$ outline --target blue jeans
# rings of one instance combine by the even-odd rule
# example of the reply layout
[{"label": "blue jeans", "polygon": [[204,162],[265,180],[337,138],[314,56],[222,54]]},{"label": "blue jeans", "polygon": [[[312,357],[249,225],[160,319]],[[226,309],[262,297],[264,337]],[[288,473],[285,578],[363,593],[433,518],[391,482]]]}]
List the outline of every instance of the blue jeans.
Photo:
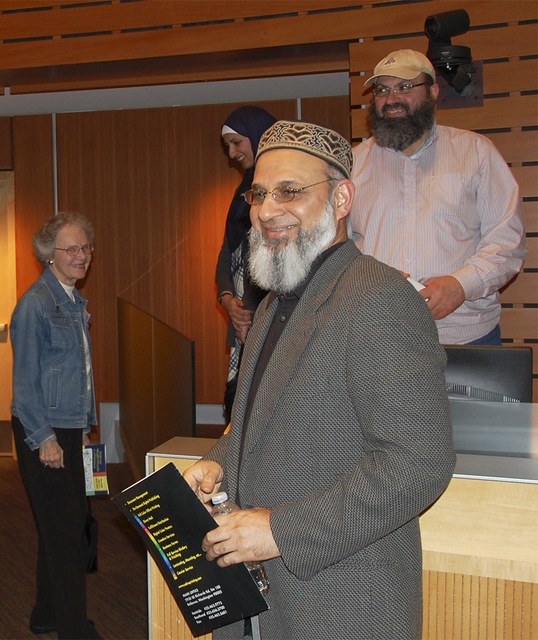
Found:
[{"label": "blue jeans", "polygon": [[484,336],[478,339],[466,344],[471,345],[477,345],[498,346],[502,346],[501,336],[500,325],[496,325],[493,330]]}]

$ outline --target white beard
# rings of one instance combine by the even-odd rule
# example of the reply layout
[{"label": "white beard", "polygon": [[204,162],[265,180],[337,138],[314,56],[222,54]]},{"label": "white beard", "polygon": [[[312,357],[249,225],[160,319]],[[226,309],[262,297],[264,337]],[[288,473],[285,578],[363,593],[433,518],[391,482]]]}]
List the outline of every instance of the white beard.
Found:
[{"label": "white beard", "polygon": [[260,288],[278,293],[288,293],[292,291],[306,279],[311,269],[312,263],[324,251],[331,246],[337,235],[337,230],[332,203],[328,202],[319,221],[307,230],[300,229],[297,238],[271,239],[263,238],[263,233],[252,228],[249,232],[249,244],[250,248],[248,264],[251,278]]}]

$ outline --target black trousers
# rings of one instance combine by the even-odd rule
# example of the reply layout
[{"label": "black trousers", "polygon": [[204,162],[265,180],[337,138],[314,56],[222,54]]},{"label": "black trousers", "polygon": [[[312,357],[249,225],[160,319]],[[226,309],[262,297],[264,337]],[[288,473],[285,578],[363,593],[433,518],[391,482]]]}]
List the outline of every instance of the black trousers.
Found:
[{"label": "black trousers", "polygon": [[85,533],[86,503],[84,473],[82,455],[82,429],[55,429],[57,439],[64,452],[64,469],[56,469],[44,466],[39,460],[39,450],[31,451],[24,441],[25,437],[24,429],[19,419],[13,415],[12,425],[20,470],[31,505],[38,532],[37,583],[36,601],[32,615],[32,623],[42,626],[56,626],[59,639],[84,640],[99,637],[92,624],[88,622],[86,612],[86,570],[87,544]]}]

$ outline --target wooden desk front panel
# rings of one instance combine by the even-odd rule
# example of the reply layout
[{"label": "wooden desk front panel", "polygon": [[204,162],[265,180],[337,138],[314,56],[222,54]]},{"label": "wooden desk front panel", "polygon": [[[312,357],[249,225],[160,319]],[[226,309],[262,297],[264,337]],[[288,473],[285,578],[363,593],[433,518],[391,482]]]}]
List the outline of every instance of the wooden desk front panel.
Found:
[{"label": "wooden desk front panel", "polygon": [[424,609],[423,640],[530,640],[538,637],[538,484],[461,478],[453,478],[445,493],[421,518],[424,577]]},{"label": "wooden desk front panel", "polygon": [[[148,553],[148,583],[149,615],[148,626],[150,639],[157,640],[212,640],[212,632],[202,635],[194,636],[191,631],[156,564]],[[196,461],[196,458],[190,457],[167,456],[163,454],[155,457],[148,457],[148,472],[156,471],[171,462],[182,472]],[[183,438],[173,438],[180,443]],[[199,439],[203,442],[209,442],[209,440]]]},{"label": "wooden desk front panel", "polygon": [[538,637],[538,585],[532,583],[426,570],[423,575],[424,579],[423,587],[424,601],[423,640],[530,640]]}]

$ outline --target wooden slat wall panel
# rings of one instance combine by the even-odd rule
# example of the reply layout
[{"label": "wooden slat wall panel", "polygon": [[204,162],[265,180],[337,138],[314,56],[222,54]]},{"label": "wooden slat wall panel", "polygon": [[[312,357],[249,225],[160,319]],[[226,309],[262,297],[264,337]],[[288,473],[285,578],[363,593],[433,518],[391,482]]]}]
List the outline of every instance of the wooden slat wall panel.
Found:
[{"label": "wooden slat wall panel", "polygon": [[[216,1],[195,3],[190,0],[139,0],[135,3],[102,3],[54,0],[41,2],[34,2],[22,0],[0,1],[0,11],[5,12],[0,27],[0,39],[11,38],[29,38],[115,31],[130,29],[149,29],[159,27],[189,25],[227,20],[236,21],[251,18],[269,18],[275,16],[292,16],[299,13],[330,11],[345,8],[359,10],[364,7],[370,22],[373,15],[369,10],[376,4],[381,4],[380,0],[376,2],[359,3],[346,0],[288,0],[284,6],[280,0],[258,0],[254,3],[246,3],[242,0]],[[36,11],[24,12],[24,9],[46,8],[56,6],[54,11]],[[392,3],[390,15],[394,17],[397,10],[397,3]],[[498,15],[499,20],[508,19],[505,12]]]},{"label": "wooden slat wall panel", "polygon": [[[464,125],[469,129],[477,130],[499,128],[534,126],[538,118],[538,104],[535,96],[530,95],[511,95],[510,97],[486,99],[483,107],[472,107],[461,110],[444,109],[439,111],[438,118],[439,122],[451,126]],[[460,115],[456,111],[464,111]]]},{"label": "wooden slat wall panel", "polygon": [[503,308],[501,319],[501,323],[502,333],[504,337],[514,339],[518,341],[523,341],[527,339],[534,342],[538,341],[538,324],[536,321],[536,309],[532,308]]},{"label": "wooden slat wall panel", "polygon": [[[345,3],[349,10],[330,13],[307,13],[311,2],[286,3],[286,13],[295,6],[305,9],[296,15],[275,18],[270,16],[256,21],[255,27],[248,21],[192,26],[180,29],[181,35],[174,29],[157,29],[146,31],[108,34],[107,13],[121,9],[105,5],[79,9],[71,8],[57,11],[92,11],[91,21],[104,35],[72,39],[68,38],[37,42],[25,42],[0,45],[1,59],[8,60],[3,68],[21,68],[135,59],[202,53],[252,49],[321,42],[348,41],[382,35],[390,36],[398,32],[416,32],[421,30],[425,16],[446,9],[446,1],[437,0],[430,2],[364,7],[351,2]],[[466,7],[473,21],[485,16],[488,24],[514,20],[514,14],[508,10],[507,3],[499,0],[490,0],[486,3],[476,0],[469,0]],[[282,4],[274,2],[264,3],[228,2],[220,6],[228,6],[227,14],[231,19],[235,12],[246,11],[251,14],[268,11],[282,13]],[[529,0],[518,0],[518,14],[520,20],[535,18],[535,4]],[[158,16],[160,11],[172,11],[174,3],[156,2],[154,15]],[[148,3],[143,2],[125,6],[133,13],[144,11]],[[188,3],[200,8],[200,15],[203,20],[203,11],[214,3]],[[166,14],[163,26],[169,26],[171,16]],[[98,14],[104,16],[101,22],[96,21]],[[342,3],[336,3],[335,8],[340,8]]]},{"label": "wooden slat wall panel", "polygon": [[[3,14],[0,29],[5,42],[0,44],[0,86],[9,86],[12,94],[187,82],[281,75],[348,71],[347,43],[354,35],[353,24],[361,20],[365,12],[359,3],[341,0],[296,0],[286,4],[284,19],[271,17],[282,13],[283,7],[281,0],[251,2],[215,0],[198,3],[188,0],[143,0],[122,3],[117,0],[97,3],[82,2],[77,6],[59,1],[12,0],[0,3],[0,9],[21,11],[26,6],[54,6],[53,10],[22,14]],[[33,43],[28,37],[48,32],[48,39]],[[379,3],[368,2],[367,15]],[[95,35],[79,34],[81,30],[91,30]],[[219,21],[226,20],[227,24],[213,24]]]},{"label": "wooden slat wall panel", "polygon": [[[58,146],[61,207],[81,209],[94,220],[97,234],[95,264],[87,285],[95,312],[94,330],[98,337],[95,346],[96,367],[101,367],[100,378],[105,382],[108,370],[113,370],[117,339],[114,305],[118,295],[196,341],[197,402],[220,402],[228,359],[225,347],[226,323],[215,299],[214,268],[223,233],[225,217],[230,198],[241,176],[229,166],[220,144],[219,127],[233,106],[181,108],[63,115],[58,117]],[[116,379],[101,387],[102,399],[117,399]]]},{"label": "wooden slat wall panel", "polygon": [[[536,83],[535,79],[538,74],[538,61],[536,58],[530,59],[525,59],[512,59],[499,62],[493,62],[486,64],[486,68],[487,72],[484,78],[484,90],[485,94],[491,94],[511,92],[519,92],[527,90],[532,91],[536,89]],[[532,33],[536,28],[533,24],[528,26],[510,27],[506,28],[506,35],[509,39],[513,35],[519,37],[525,36],[525,34],[517,33],[511,34],[507,32],[515,32],[516,29],[524,29],[531,39]],[[496,55],[492,52],[486,51],[486,46],[478,48],[483,50],[483,55]]]},{"label": "wooden slat wall panel", "polygon": [[[538,304],[538,289],[535,272],[520,272],[502,292],[502,301],[506,304]],[[533,242],[534,256],[536,260],[536,242]]]},{"label": "wooden slat wall panel", "polygon": [[325,98],[309,98],[301,100],[301,119],[304,121],[312,121],[334,129],[340,133],[349,141],[351,141],[351,131],[349,113],[349,99],[348,95]]},{"label": "wooden slat wall panel", "polygon": [[[96,232],[94,261],[85,288],[94,318],[92,334],[99,401],[117,401],[117,366],[116,297],[120,296],[195,341],[197,403],[221,403],[229,358],[226,346],[226,319],[216,300],[214,277],[216,261],[222,240],[227,209],[241,175],[229,163],[220,142],[220,127],[227,115],[238,105],[225,104],[208,106],[57,115],[59,195],[60,209],[80,210],[93,220]],[[346,122],[349,136],[349,105],[346,97],[301,100],[303,117],[341,129]],[[288,100],[261,104],[278,118],[297,118],[297,101]]]},{"label": "wooden slat wall panel", "polygon": [[538,168],[535,164],[534,166],[512,167],[512,172],[520,187],[520,192],[522,197],[533,197],[537,194],[538,176]]},{"label": "wooden slat wall panel", "polygon": [[538,145],[538,130],[530,130],[526,131],[513,131],[498,133],[486,133],[485,135],[492,141],[503,156],[506,162],[509,163],[535,162]]},{"label": "wooden slat wall panel", "polygon": [[46,219],[54,215],[54,190],[52,152],[52,117],[48,115],[19,116],[13,118],[14,157],[13,159],[15,195],[16,264],[17,282],[17,297],[20,297],[39,275],[41,271],[41,267],[33,255],[32,244],[32,235]]},{"label": "wooden slat wall panel", "polygon": [[[445,0],[431,0],[433,1],[401,3],[396,6],[389,2],[383,6],[363,9],[359,19],[350,25],[355,31],[351,40],[383,38],[385,43],[390,43],[391,37],[404,42],[406,37],[410,37],[415,34],[422,34],[425,18],[429,15],[460,8],[461,4]],[[498,25],[520,21],[536,20],[536,5],[534,0],[517,0],[517,11],[510,0],[466,0],[465,9],[469,14],[472,28],[479,25]],[[388,51],[379,55],[377,51],[372,50],[372,64],[365,69],[370,70]],[[470,34],[458,36],[457,44],[467,45],[466,38],[474,42],[474,32],[472,38]],[[500,55],[491,57],[504,57],[501,52],[506,44],[499,41],[497,49]],[[513,43],[513,47],[531,47],[533,43]],[[350,69],[359,70],[360,65],[355,64],[351,56]],[[426,36],[420,35],[421,41],[426,43],[421,49],[425,49],[427,45]],[[376,42],[383,49],[382,42]],[[478,39],[482,36],[476,31]],[[492,49],[495,43],[490,43]]]},{"label": "wooden slat wall panel", "polygon": [[[244,10],[244,0],[211,0],[207,4],[214,4],[218,10],[227,12],[223,15],[231,15],[230,6],[241,15],[267,15],[283,13],[282,8],[282,0],[257,0],[255,5],[261,5]],[[64,6],[77,5],[83,8],[94,6],[97,11],[103,7],[97,5],[96,0],[0,0],[0,12],[8,12],[14,10],[44,8],[42,7],[60,8]],[[317,10],[321,8],[334,8],[352,6],[357,9],[363,6],[367,8],[378,5],[386,5],[388,0],[366,0],[366,2],[351,2],[347,0],[309,0],[307,5],[304,0],[296,0],[292,3],[286,3],[286,9],[290,6],[296,6],[298,11]],[[165,0],[165,3],[172,3],[179,6],[183,5],[186,10],[192,10],[192,0]],[[196,10],[198,19],[203,15],[210,18],[214,15],[208,7],[197,6]],[[396,7],[400,4],[404,5],[418,0],[392,0],[391,5]],[[158,4],[164,0],[127,0],[133,3],[150,2]],[[112,3],[126,0],[100,0],[105,7],[107,2]]]},{"label": "wooden slat wall panel", "polygon": [[535,200],[531,201],[527,201],[522,203],[523,218],[525,226],[527,233],[538,233],[538,202]]},{"label": "wooden slat wall panel", "polygon": [[[536,235],[538,228],[537,204],[538,194],[537,164],[538,160],[538,101],[536,97],[538,72],[538,33],[536,3],[533,16],[529,17],[530,6],[519,2],[483,3],[466,3],[465,8],[470,16],[471,28],[468,33],[452,39],[453,44],[470,46],[474,60],[483,62],[484,106],[444,109],[438,105],[437,119],[440,124],[483,132],[498,146],[520,187],[524,220],[526,226],[528,254],[521,274],[502,291],[501,298],[503,309],[501,324],[504,341],[531,344],[538,339],[538,241]],[[371,92],[364,88],[364,82],[379,60],[393,49],[412,48],[425,52],[428,45],[428,39],[423,35],[423,20],[420,24],[414,12],[417,7],[399,7],[398,15],[402,26],[386,38],[386,25],[380,25],[376,33],[358,33],[365,41],[350,44],[351,101],[352,107],[352,136],[357,142],[369,135],[366,106],[370,104]],[[435,3],[435,11],[423,11],[423,18],[430,14],[448,10],[448,2]],[[534,362],[535,378],[538,371],[538,363]]]},{"label": "wooden slat wall panel", "polygon": [[0,170],[11,170],[13,166],[12,139],[12,121],[11,117],[0,117]]},{"label": "wooden slat wall panel", "polygon": [[[132,32],[99,36],[92,35],[76,39],[79,48],[78,61],[73,62],[73,42],[69,39],[63,39],[47,41],[30,41],[19,44],[0,44],[0,52],[9,59],[9,64],[19,69],[33,68],[37,66],[52,66],[70,64],[88,64],[130,59],[174,56],[192,54],[202,54],[207,52],[236,51],[244,49],[246,43],[241,41],[244,29],[241,24],[220,24],[204,26],[205,36],[203,41],[195,28],[182,30],[170,29],[156,31]],[[278,25],[271,24],[271,32],[278,32]],[[264,39],[263,48],[270,46],[269,40]],[[287,38],[278,38],[284,45]],[[308,23],[295,28],[308,27]]]},{"label": "wooden slat wall panel", "polygon": [[[0,52],[9,59],[9,68],[21,69],[30,67],[99,62],[215,52],[233,51],[300,44],[304,43],[341,41],[355,38],[357,26],[366,17],[375,19],[374,9],[357,9],[339,13],[305,13],[284,17],[268,17],[255,22],[233,21],[174,29],[163,29],[87,36],[74,39],[68,38],[38,41],[14,42],[0,45]],[[103,20],[103,31],[107,31],[107,21]]]},{"label": "wooden slat wall panel", "polygon": [[[248,18],[301,13],[305,11],[305,3],[301,0],[287,0],[285,7],[280,2],[259,0],[252,3],[246,3],[242,0],[225,2],[192,2],[192,0],[143,0],[136,3],[115,3],[98,6],[89,4],[87,8],[81,3],[77,3],[77,7],[64,7],[64,3],[55,11],[35,11],[22,13],[23,2],[18,3],[19,8],[17,13],[4,13],[0,25],[0,40],[18,38],[22,39],[52,36],[80,35],[100,32],[104,33],[129,29],[148,30],[156,28],[165,28],[197,25],[219,21],[237,21]],[[308,0],[308,11],[332,10],[350,5],[349,0]]]},{"label": "wooden slat wall panel", "polygon": [[71,2],[77,7],[69,6],[67,2],[60,1],[56,3],[57,10],[53,11],[48,10],[23,12],[23,8],[45,8],[55,4],[47,0],[29,7],[25,0],[17,0],[16,13],[10,13],[15,7],[14,3],[0,3],[0,12],[4,12],[0,26],[0,40],[7,38],[30,38],[115,31],[131,29],[142,29],[147,30],[157,27],[192,25],[226,20],[233,21],[249,18],[302,13],[306,11],[334,10],[342,7],[351,6],[349,0],[308,0],[308,5],[302,0],[287,0],[285,7],[277,0],[258,0],[252,3],[246,3],[242,0],[214,1],[197,3],[190,0],[139,0],[135,3],[116,2],[98,5],[93,2]]},{"label": "wooden slat wall panel", "polygon": [[0,11],[6,12],[23,9],[38,9],[45,7],[49,7],[57,9],[60,6],[66,6],[78,4],[89,4],[95,0],[0,0]]}]

